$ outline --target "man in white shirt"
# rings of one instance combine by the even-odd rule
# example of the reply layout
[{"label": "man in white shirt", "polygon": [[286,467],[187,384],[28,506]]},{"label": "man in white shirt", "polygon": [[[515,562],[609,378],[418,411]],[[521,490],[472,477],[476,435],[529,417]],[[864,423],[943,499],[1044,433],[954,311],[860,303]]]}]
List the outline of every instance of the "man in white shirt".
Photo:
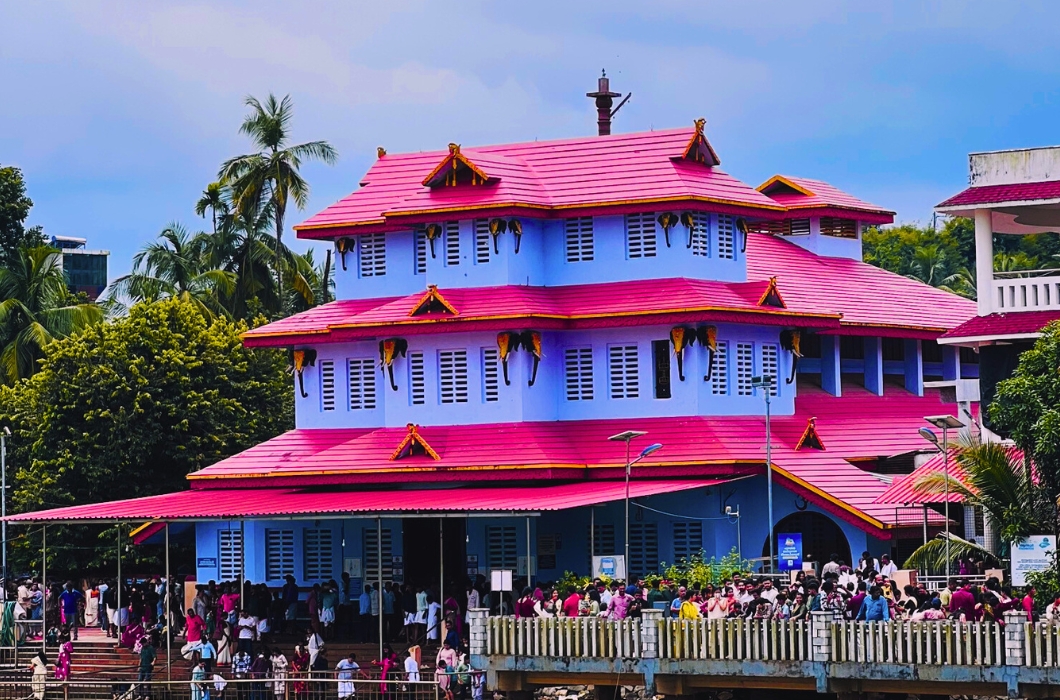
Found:
[{"label": "man in white shirt", "polygon": [[821,574],[822,579],[827,575],[833,573],[838,575],[840,570],[839,559],[838,554],[834,553],[830,555],[830,560],[822,567]]},{"label": "man in white shirt", "polygon": [[240,611],[237,621],[238,635],[238,651],[250,655],[252,652],[253,641],[257,630],[258,620],[244,611]]},{"label": "man in white shirt", "polygon": [[889,554],[882,554],[880,558],[880,568],[879,573],[889,579],[893,578],[899,569],[890,559]]},{"label": "man in white shirt", "polygon": [[778,591],[773,586],[772,580],[766,579],[762,585],[761,597],[773,604],[777,597]]}]

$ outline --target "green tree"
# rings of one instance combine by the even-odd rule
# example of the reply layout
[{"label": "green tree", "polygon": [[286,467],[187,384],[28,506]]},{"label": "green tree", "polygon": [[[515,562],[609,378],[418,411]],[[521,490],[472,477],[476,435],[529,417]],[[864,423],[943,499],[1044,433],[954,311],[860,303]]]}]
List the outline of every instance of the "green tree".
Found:
[{"label": "green tree", "polygon": [[244,103],[252,109],[239,130],[251,138],[258,152],[235,157],[225,162],[219,171],[219,180],[231,190],[236,208],[245,213],[271,210],[275,228],[275,251],[277,288],[282,299],[284,257],[281,250],[285,216],[289,202],[293,200],[299,209],[303,209],[308,200],[309,186],[299,171],[304,160],[319,160],[330,165],[337,161],[337,152],[328,142],[320,140],[289,146],[291,120],[293,115],[293,105],[289,95],[278,101],[271,93],[263,104],[253,97],[247,97]]},{"label": "green tree", "polygon": [[44,244],[44,237],[39,227],[26,229],[24,223],[33,205],[32,201],[27,195],[22,172],[18,167],[0,167],[0,261],[6,260],[22,247],[34,247]]},{"label": "green tree", "polygon": [[71,303],[64,276],[59,264],[59,253],[55,249],[40,246],[32,248],[19,248],[14,251],[0,271],[0,368],[5,382],[12,383],[33,374],[46,346],[54,340],[74,334],[102,320],[102,313],[99,307],[90,303]]},{"label": "green tree", "polygon": [[211,212],[212,222],[212,231],[216,236],[218,229],[218,216],[224,216],[228,211],[225,188],[218,182],[214,182],[209,184],[196,203],[195,209],[195,213],[201,217],[205,217],[207,211]]},{"label": "green tree", "polygon": [[[293,401],[287,359],[283,351],[246,349],[240,340],[248,325],[202,314],[199,306],[188,300],[172,299],[131,307],[128,316],[91,327],[80,334],[48,345],[40,370],[30,381],[0,390],[0,424],[12,425],[12,467],[16,470],[13,502],[17,511],[159,494],[187,488],[186,475],[277,435],[293,426]],[[90,528],[69,528],[52,538],[50,527],[48,540],[76,547],[54,565],[75,570],[90,563],[98,534]],[[26,562],[35,554],[29,547],[20,554]]]}]

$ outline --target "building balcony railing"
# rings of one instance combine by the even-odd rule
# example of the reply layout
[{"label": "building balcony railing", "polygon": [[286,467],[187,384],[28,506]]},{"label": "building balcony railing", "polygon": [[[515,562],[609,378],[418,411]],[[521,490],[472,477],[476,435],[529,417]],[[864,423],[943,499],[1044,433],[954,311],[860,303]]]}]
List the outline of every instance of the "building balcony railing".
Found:
[{"label": "building balcony railing", "polygon": [[992,307],[994,312],[1004,312],[1060,310],[1060,269],[1045,269],[995,273],[992,283]]}]

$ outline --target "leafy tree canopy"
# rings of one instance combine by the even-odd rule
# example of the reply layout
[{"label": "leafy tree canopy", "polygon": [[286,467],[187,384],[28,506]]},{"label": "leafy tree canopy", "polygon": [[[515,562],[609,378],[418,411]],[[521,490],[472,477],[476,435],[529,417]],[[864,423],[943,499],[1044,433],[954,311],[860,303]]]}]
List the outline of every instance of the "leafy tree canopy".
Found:
[{"label": "leafy tree canopy", "polygon": [[[281,351],[244,349],[240,337],[248,325],[218,316],[208,320],[193,301],[176,298],[133,306],[128,316],[85,329],[82,333],[47,345],[39,373],[15,386],[0,388],[0,423],[13,429],[11,464],[16,470],[13,506],[20,511],[158,494],[187,488],[186,475],[276,435],[293,426],[293,403],[287,359]],[[54,564],[72,569],[93,564],[95,536],[82,528],[56,528],[57,540],[72,548]],[[38,552],[26,546],[19,560],[26,566]]]},{"label": "leafy tree canopy", "polygon": [[33,205],[32,201],[27,195],[22,173],[19,168],[8,166],[0,166],[0,260],[5,259],[21,247],[29,247],[42,244],[45,238],[39,227],[25,229],[24,223]]}]

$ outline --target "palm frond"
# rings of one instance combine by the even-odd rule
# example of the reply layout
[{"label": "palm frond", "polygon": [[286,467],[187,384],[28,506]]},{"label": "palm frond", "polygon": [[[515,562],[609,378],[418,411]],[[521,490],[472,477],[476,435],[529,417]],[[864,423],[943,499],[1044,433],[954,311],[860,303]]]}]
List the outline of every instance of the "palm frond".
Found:
[{"label": "palm frond", "polygon": [[[946,547],[947,539],[944,532],[916,549],[904,563],[903,568],[908,569],[917,569],[930,572],[946,570]],[[973,556],[980,557],[989,566],[1001,566],[1001,560],[991,552],[975,543],[950,534],[949,538],[950,560],[950,569],[954,570],[957,563],[962,559],[966,559]]]}]

